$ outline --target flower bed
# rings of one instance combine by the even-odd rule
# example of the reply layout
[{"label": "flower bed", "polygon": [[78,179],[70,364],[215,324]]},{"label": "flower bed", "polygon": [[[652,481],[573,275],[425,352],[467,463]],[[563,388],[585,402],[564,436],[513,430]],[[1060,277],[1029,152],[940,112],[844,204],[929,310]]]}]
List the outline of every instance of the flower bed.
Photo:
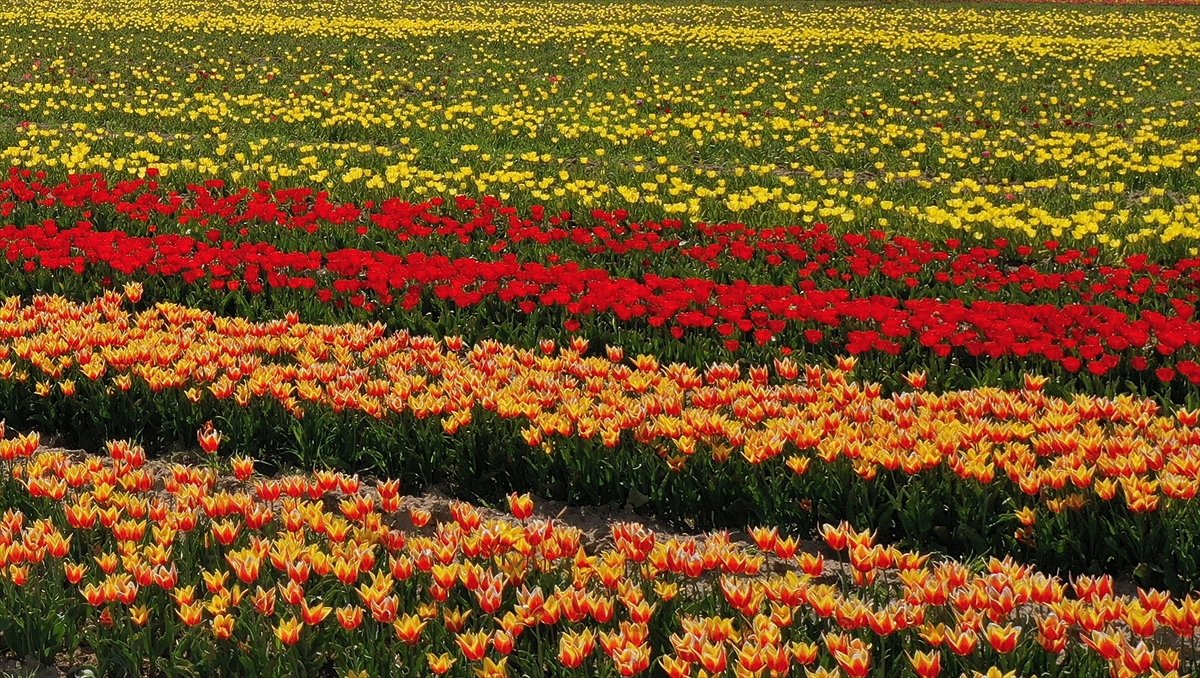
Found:
[{"label": "flower bed", "polygon": [[[230,472],[220,465],[148,464],[144,449],[127,441],[109,442],[106,457],[41,449],[36,433],[0,441],[0,495],[9,507],[0,521],[0,629],[17,649],[45,657],[86,647],[106,674],[272,668],[271,675],[378,675],[389,672],[465,675],[636,675],[653,667],[672,677],[735,671],[864,676],[880,671],[921,676],[1044,671],[1140,673],[1190,669],[1200,604],[1151,589],[1117,595],[1111,577],[1080,577],[1069,583],[1005,559],[974,566],[889,547],[843,524],[823,526],[826,551],[769,527],[750,530],[751,543],[720,532],[696,537],[661,534],[634,523],[615,523],[607,535],[586,537],[578,529],[538,514],[529,495],[509,495],[509,516],[455,501],[441,519],[409,503],[397,482],[363,482],[358,476],[326,471],[269,478],[255,475],[253,460],[235,456]],[[220,437],[209,429],[200,433],[201,445],[215,453]]]},{"label": "flower bed", "polygon": [[127,298],[112,292],[85,304],[38,296],[28,306],[13,298],[0,311],[0,393],[17,406],[7,416],[101,437],[133,434],[170,436],[207,419],[220,420],[255,453],[291,450],[304,462],[373,467],[425,483],[447,481],[487,493],[525,486],[557,498],[606,503],[640,491],[657,513],[713,524],[741,524],[761,520],[811,529],[824,520],[847,515],[870,521],[888,534],[980,553],[1016,547],[1041,560],[1088,568],[1100,563],[1174,586],[1200,578],[1190,540],[1195,530],[1200,414],[1190,410],[1163,413],[1155,402],[1130,397],[1057,399],[1042,392],[1047,380],[1030,376],[1021,390],[980,389],[937,394],[924,391],[924,374],[908,375],[916,389],[888,396],[876,385],[848,380],[853,358],[832,371],[782,359],[770,366],[715,365],[706,370],[607,347],[605,356],[587,356],[588,342],[579,338],[562,348],[548,339],[535,351],[487,341],[474,345],[386,331],[381,325],[308,325],[294,318],[257,323],[167,303],[134,313]]}]

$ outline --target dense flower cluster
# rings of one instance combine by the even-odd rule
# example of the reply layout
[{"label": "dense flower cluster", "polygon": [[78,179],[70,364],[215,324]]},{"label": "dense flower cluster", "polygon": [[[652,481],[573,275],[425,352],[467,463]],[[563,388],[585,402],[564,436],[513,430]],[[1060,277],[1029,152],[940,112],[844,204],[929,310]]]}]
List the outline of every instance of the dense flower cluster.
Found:
[{"label": "dense flower cluster", "polygon": [[[377,419],[411,412],[417,418],[437,417],[450,434],[469,424],[480,411],[522,422],[524,439],[534,447],[556,437],[580,437],[615,447],[625,434],[651,449],[661,445],[671,466],[682,466],[699,450],[725,455],[736,452],[755,465],[782,457],[800,474],[814,461],[853,460],[860,475],[869,479],[883,469],[917,473],[944,466],[965,478],[985,482],[1005,476],[1031,496],[1084,489],[1111,500],[1119,493],[1134,510],[1155,510],[1161,498],[1192,499],[1200,476],[1200,414],[1184,410],[1164,417],[1155,403],[1128,397],[1053,399],[1040,390],[1045,380],[1030,377],[1024,390],[1013,392],[985,389],[935,394],[919,390],[884,397],[877,385],[849,382],[844,371],[803,367],[788,358],[747,370],[725,363],[702,371],[684,364],[663,365],[647,354],[627,360],[619,348],[609,347],[606,356],[585,356],[587,341],[577,339],[563,348],[548,340],[532,351],[489,341],[471,346],[453,338],[440,341],[403,332],[386,334],[380,325],[316,326],[292,319],[257,323],[166,303],[132,314],[125,299],[115,293],[82,305],[51,297],[36,297],[30,305],[11,297],[0,309],[0,379],[37,382],[40,394],[74,395],[82,379],[128,390],[136,379],[152,391],[183,390],[191,400],[274,401],[301,418],[309,406],[358,411]],[[911,382],[922,386],[925,375],[913,374]]]},{"label": "dense flower cluster", "polygon": [[[0,582],[5,633],[46,624],[32,610],[71,620],[77,634],[65,647],[92,638],[107,669],[132,673],[146,660],[216,665],[232,651],[309,674],[333,668],[341,675],[376,675],[394,669],[431,674],[506,676],[534,668],[641,675],[655,668],[670,676],[784,674],[803,669],[810,676],[866,676],[878,668],[930,678],[970,671],[999,675],[1064,663],[1077,673],[1109,667],[1116,676],[1176,675],[1188,660],[1178,648],[1195,637],[1200,620],[1199,601],[1150,590],[1119,596],[1110,577],[1080,577],[1069,583],[1006,560],[991,560],[980,570],[877,544],[870,533],[826,524],[822,535],[838,562],[774,528],[751,529],[752,543],[733,541],[727,532],[692,538],[660,534],[636,524],[616,522],[605,540],[586,539],[580,529],[537,515],[529,495],[509,495],[509,517],[457,501],[435,523],[429,510],[410,504],[395,481],[368,483],[338,472],[257,478],[249,458],[234,458],[232,478],[211,467],[147,464],[145,450],[127,441],[110,441],[106,458],[40,449],[36,434],[0,441],[0,496],[36,499],[33,515],[9,509],[0,520]],[[307,660],[287,652],[300,645]]]},{"label": "dense flower cluster", "polygon": [[[46,173],[12,168],[7,181],[0,182],[0,213],[29,225],[50,219],[56,224],[91,225],[112,220],[114,228],[132,236],[179,233],[219,245],[286,241],[289,250],[329,250],[329,240],[354,233],[359,248],[394,253],[415,244],[424,251],[460,251],[477,257],[510,252],[526,260],[537,257],[569,261],[601,258],[620,270],[645,271],[647,263],[667,269],[679,268],[679,260],[698,262],[708,269],[735,274],[759,275],[787,263],[785,281],[803,289],[841,287],[896,289],[947,285],[961,293],[964,287],[983,297],[1048,294],[1085,303],[1117,300],[1134,304],[1160,297],[1194,302],[1200,278],[1200,258],[1184,258],[1165,265],[1143,254],[1127,256],[1119,265],[1102,264],[1097,248],[1070,249],[1053,240],[1034,247],[998,239],[985,245],[955,238],[937,242],[879,230],[837,235],[825,224],[755,228],[742,223],[686,223],[680,220],[631,221],[627,210],[593,210],[579,219],[567,211],[551,215],[539,204],[524,212],[491,196],[410,202],[394,198],[363,204],[332,201],[328,192],[302,188],[275,188],[265,181],[254,187],[233,187],[220,179],[192,185],[178,193],[149,178],[110,182],[103,174],[71,175],[61,183],[48,182]],[[291,237],[298,232],[319,236],[309,239]]]},{"label": "dense flower cluster", "polygon": [[1170,312],[1146,311],[1136,314],[1100,304],[1037,304],[933,298],[857,297],[848,289],[820,290],[647,275],[641,279],[623,278],[573,263],[523,263],[511,255],[492,261],[416,253],[401,255],[356,249],[286,253],[267,243],[213,244],[186,236],[164,235],[133,237],[118,231],[96,231],[86,225],[63,229],[50,221],[37,226],[0,229],[0,242],[9,261],[21,263],[23,272],[67,270],[97,276],[90,268],[101,265],[100,276],[177,278],[187,285],[202,283],[214,289],[244,290],[252,294],[271,288],[312,290],[322,303],[340,299],[372,310],[379,304],[413,310],[432,297],[459,309],[488,303],[514,307],[527,314],[544,307],[563,311],[566,330],[578,329],[580,320],[599,315],[664,329],[679,340],[691,332],[716,333],[734,350],[744,335],[763,345],[783,337],[793,345],[808,343],[855,355],[875,352],[895,356],[914,348],[945,358],[956,352],[977,358],[1030,357],[1061,365],[1066,371],[1103,375],[1123,364],[1137,370],[1154,370],[1161,381],[1171,381],[1177,372],[1192,383],[1200,383],[1200,364],[1194,359],[1200,342],[1200,327],[1191,304],[1173,299]]},{"label": "dense flower cluster", "polygon": [[[1176,678],[1200,673],[1200,246],[1199,14],[1139,0],[1111,0],[1120,10],[983,5],[561,2],[394,0],[142,0],[30,0],[0,8],[0,546],[0,661],[80,662],[97,675],[374,677],[399,675],[911,678],[1049,675]],[[592,529],[572,511],[580,503],[671,526],[651,530],[631,518]],[[4,422],[82,449],[106,448],[106,456],[42,447],[37,434],[5,437]],[[402,495],[400,486],[444,488],[452,498]]]},{"label": "dense flower cluster", "polygon": [[[1186,75],[1196,70],[1200,24],[1193,13],[1157,6],[1093,12],[1069,7],[1006,7],[1002,23],[974,6],[842,7],[697,4],[670,7],[576,3],[554,5],[473,0],[449,18],[437,1],[363,0],[256,2],[199,10],[192,0],[153,0],[135,13],[114,0],[35,0],[11,9],[0,37],[0,51],[12,55],[11,79],[0,85],[9,130],[0,146],[0,162],[56,171],[138,175],[155,168],[174,183],[288,181],[363,199],[490,193],[521,205],[546,204],[552,211],[626,208],[640,220],[745,221],[764,227],[801,216],[859,231],[884,225],[906,233],[1067,240],[1085,247],[1190,250],[1200,233],[1200,197],[1194,187],[1200,148]],[[159,57],[164,52],[192,55],[179,61]],[[40,46],[59,45],[52,60]]]}]

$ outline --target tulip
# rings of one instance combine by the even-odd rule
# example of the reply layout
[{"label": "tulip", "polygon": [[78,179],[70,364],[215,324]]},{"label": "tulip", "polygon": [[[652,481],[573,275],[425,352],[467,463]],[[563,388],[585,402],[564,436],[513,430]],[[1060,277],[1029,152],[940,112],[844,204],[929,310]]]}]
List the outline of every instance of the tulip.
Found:
[{"label": "tulip", "polygon": [[64,562],[63,565],[66,578],[69,583],[76,585],[80,583],[87,573],[87,569],[86,565],[68,562]]},{"label": "tulip", "polygon": [[447,653],[436,655],[432,653],[427,653],[426,657],[430,670],[436,675],[443,675],[449,672],[457,660],[451,654]]},{"label": "tulip", "polygon": [[201,448],[206,454],[212,455],[217,452],[222,439],[222,434],[214,429],[210,421],[197,433],[197,438]]},{"label": "tulip", "polygon": [[519,520],[524,520],[528,518],[532,515],[534,507],[533,502],[529,494],[518,495],[514,493],[507,496],[511,514]]},{"label": "tulip", "polygon": [[569,631],[560,636],[559,645],[559,661],[565,667],[571,669],[579,668],[592,652],[594,648],[594,638],[590,629],[586,629],[581,632],[575,632]]},{"label": "tulip", "polygon": [[482,659],[488,648],[489,633],[481,632],[475,633],[464,633],[456,634],[455,639],[456,643],[468,661],[474,662]]},{"label": "tulip", "polygon": [[1108,661],[1113,661],[1120,657],[1122,653],[1122,645],[1119,636],[1103,633],[1097,630],[1093,630],[1089,635],[1083,637],[1084,643],[1095,651]]},{"label": "tulip", "polygon": [[362,608],[355,606],[344,606],[336,609],[335,616],[341,626],[348,631],[353,631],[361,625],[364,619],[364,613]]},{"label": "tulip", "polygon": [[942,669],[941,662],[941,655],[937,652],[919,652],[909,655],[910,660],[913,670],[919,678],[937,678],[940,674]]},{"label": "tulip", "polygon": [[242,456],[232,458],[231,463],[235,478],[243,482],[248,481],[254,473],[254,461],[250,457]]},{"label": "tulip", "polygon": [[1021,627],[1007,626],[1002,626],[994,624],[989,624],[986,630],[986,636],[989,642],[996,651],[1002,654],[1007,654],[1013,651],[1016,647],[1021,631]]},{"label": "tulip", "polygon": [[181,604],[177,613],[185,625],[190,626],[196,626],[202,621],[203,611],[203,607],[195,603],[190,604]]},{"label": "tulip", "polygon": [[285,620],[281,620],[275,629],[275,636],[285,645],[294,645],[299,642],[303,623],[294,617],[291,617]]},{"label": "tulip", "polygon": [[661,655],[659,659],[663,669],[669,678],[691,678],[691,663],[677,657],[669,655]]},{"label": "tulip", "polygon": [[427,623],[415,615],[405,615],[396,619],[393,623],[394,630],[401,641],[409,645],[415,645],[420,639],[426,624]]},{"label": "tulip", "polygon": [[232,635],[234,627],[234,618],[227,614],[219,614],[213,617],[212,622],[213,636],[220,640],[228,640]]},{"label": "tulip", "polygon": [[307,600],[302,600],[301,603],[302,620],[305,625],[314,626],[321,622],[332,612],[333,608],[320,604],[310,607]]}]

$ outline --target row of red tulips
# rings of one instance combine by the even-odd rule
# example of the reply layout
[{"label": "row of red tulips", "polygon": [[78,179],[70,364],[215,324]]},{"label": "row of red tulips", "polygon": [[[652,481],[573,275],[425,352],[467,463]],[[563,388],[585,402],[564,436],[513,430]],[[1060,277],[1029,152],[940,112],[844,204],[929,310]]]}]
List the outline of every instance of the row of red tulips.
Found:
[{"label": "row of red tulips", "polygon": [[853,286],[893,294],[918,286],[928,295],[939,293],[1004,300],[1027,297],[1087,303],[1138,303],[1173,298],[1195,301],[1200,278],[1200,259],[1188,258],[1166,264],[1135,254],[1112,266],[1099,261],[1099,250],[1066,250],[1054,242],[1020,246],[1004,240],[983,244],[951,240],[936,242],[876,230],[866,234],[834,234],[823,224],[756,229],[738,223],[685,225],[682,221],[630,222],[627,213],[596,210],[580,220],[567,213],[549,215],[537,205],[526,215],[492,197],[441,199],[415,203],[394,199],[362,205],[331,202],[327,194],[306,189],[233,188],[218,180],[177,192],[144,178],[109,183],[102,174],[72,175],[59,184],[36,177],[28,170],[12,170],[0,187],[0,213],[21,224],[35,223],[49,217],[65,223],[83,220],[136,235],[201,232],[212,243],[267,241],[293,250],[330,249],[340,244],[398,254],[416,250],[480,258],[509,252],[528,259],[599,261],[613,273],[651,270],[662,275],[690,274],[733,282],[738,277],[823,289]]},{"label": "row of red tulips", "polygon": [[[721,338],[732,351],[747,337],[761,345],[810,346],[819,353],[960,356],[985,360],[1012,357],[1102,376],[1119,367],[1152,373],[1163,382],[1180,375],[1190,383],[1200,383],[1200,365],[1195,360],[1200,342],[1200,325],[1187,301],[1173,300],[1168,313],[1151,310],[1133,313],[1102,305],[1071,304],[1063,306],[949,299],[857,296],[849,289],[799,291],[795,288],[744,283],[722,284],[699,278],[624,278],[574,263],[551,264],[523,263],[510,256],[491,261],[414,253],[405,256],[356,249],[286,253],[267,243],[215,244],[180,235],[131,236],[121,231],[97,231],[85,225],[62,229],[50,221],[34,226],[0,228],[0,244],[7,260],[19,267],[8,288],[27,291],[22,282],[43,283],[36,277],[20,279],[39,270],[74,273],[67,278],[109,283],[149,277],[254,295],[273,288],[311,290],[314,301],[325,303],[340,299],[371,310],[377,306],[420,312],[432,301],[450,309],[473,308],[472,314],[501,318],[515,310],[528,314],[543,311],[537,322],[577,332],[583,321],[610,319],[686,341],[691,333]],[[497,338],[505,339],[503,322],[496,322]]]}]

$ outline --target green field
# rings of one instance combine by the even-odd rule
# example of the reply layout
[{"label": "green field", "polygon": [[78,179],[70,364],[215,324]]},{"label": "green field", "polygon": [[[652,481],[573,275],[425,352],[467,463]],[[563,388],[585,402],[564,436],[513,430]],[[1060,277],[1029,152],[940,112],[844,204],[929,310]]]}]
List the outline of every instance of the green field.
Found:
[{"label": "green field", "polygon": [[0,7],[0,231],[0,677],[512,677],[827,678],[1178,678],[1200,674],[1200,3],[701,0],[459,3],[428,0],[31,0]]},{"label": "green field", "polygon": [[341,2],[333,4],[147,2],[53,3],[3,13],[2,156],[12,162],[62,171],[136,173],[153,164],[180,184],[219,176],[245,185],[263,179],[282,185],[324,186],[342,198],[492,193],[518,204],[577,210],[624,207],[637,217],[744,221],[759,225],[820,220],[845,230],[881,228],[941,236],[957,231],[980,238],[1063,239],[1151,252],[1167,240],[1173,252],[1191,251],[1199,223],[1200,103],[1193,77],[1200,52],[1200,16],[1191,8],[772,3],[719,4]]}]

